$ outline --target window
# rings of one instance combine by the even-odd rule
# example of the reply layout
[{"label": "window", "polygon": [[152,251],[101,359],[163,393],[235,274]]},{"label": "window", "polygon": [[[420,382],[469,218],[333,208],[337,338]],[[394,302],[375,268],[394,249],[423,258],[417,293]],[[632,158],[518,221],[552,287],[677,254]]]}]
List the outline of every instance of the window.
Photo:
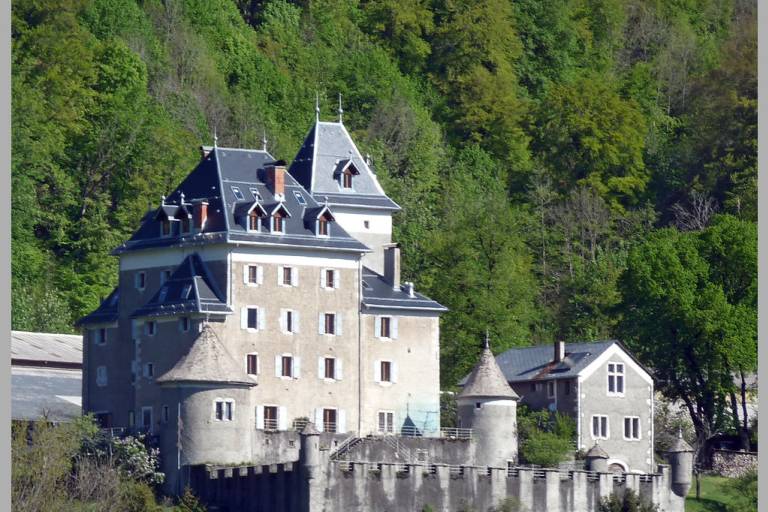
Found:
[{"label": "window", "polygon": [[154,375],[154,367],[153,363],[146,363],[144,367],[144,376],[147,378],[152,378]]},{"label": "window", "polygon": [[352,171],[348,168],[349,169],[345,169],[342,175],[342,184],[343,188],[347,189],[351,189],[352,187]]},{"label": "window", "polygon": [[323,373],[325,379],[335,379],[336,375],[336,362],[335,358],[326,357],[324,360],[324,375]]},{"label": "window", "polygon": [[146,326],[146,334],[150,336],[154,336],[156,333],[157,329],[157,325],[156,321],[149,321],[145,324]]},{"label": "window", "polygon": [[101,328],[93,330],[94,343],[98,345],[105,345],[107,337],[107,332],[106,328]]},{"label": "window", "polygon": [[158,299],[157,301],[162,304],[165,300],[167,295],[168,289],[167,287],[163,286],[160,290],[160,291],[158,295]]},{"label": "window", "polygon": [[608,395],[620,396],[624,396],[624,364],[620,363],[608,363]]},{"label": "window", "polygon": [[383,339],[397,339],[398,335],[398,321],[397,317],[387,316],[377,316],[375,319],[375,324],[374,328],[376,337]]},{"label": "window", "polygon": [[624,440],[639,440],[641,436],[640,435],[640,421],[639,417],[624,417]]},{"label": "window", "polygon": [[244,200],[244,196],[239,188],[239,187],[232,186],[231,189],[233,193],[237,200]]},{"label": "window", "polygon": [[133,427],[135,424],[135,417],[134,412],[133,410],[129,410],[128,413],[128,423],[129,427]]},{"label": "window", "polygon": [[171,233],[171,221],[166,219],[161,222],[161,236],[166,237],[164,236],[169,236]]},{"label": "window", "polygon": [[279,410],[277,406],[264,406],[263,410],[264,424],[264,430],[278,430],[279,420],[278,416]]},{"label": "window", "polygon": [[142,407],[142,427],[150,432],[152,429],[152,407]]},{"label": "window", "polygon": [[246,265],[244,268],[244,281],[246,285],[251,286],[257,286],[262,284],[263,280],[263,267],[256,265]]},{"label": "window", "polygon": [[214,403],[214,419],[217,421],[233,421],[234,415],[234,400],[230,399],[216,399]]},{"label": "window", "polygon": [[259,330],[259,312],[257,307],[246,307],[245,321],[245,328],[251,330]]},{"label": "window", "polygon": [[381,320],[381,337],[389,338],[391,334],[391,318],[389,317],[382,317]]},{"label": "window", "polygon": [[339,287],[339,274],[337,270],[331,269],[322,269],[320,276],[320,287],[329,290],[331,290]]},{"label": "window", "polygon": [[328,236],[328,222],[329,221],[324,218],[320,218],[317,222],[317,235],[320,236]]},{"label": "window", "polygon": [[294,191],[294,195],[297,201],[300,205],[305,205],[306,203],[306,201],[302,194],[298,191]]},{"label": "window", "polygon": [[381,433],[394,433],[394,412],[390,411],[378,411],[378,431]]},{"label": "window", "polygon": [[280,377],[294,377],[294,361],[292,356],[278,356],[280,363]]},{"label": "window", "polygon": [[604,415],[592,415],[592,435],[593,439],[609,439],[609,432],[608,417]]},{"label": "window", "polygon": [[183,332],[188,332],[190,328],[190,321],[189,317],[181,317],[179,320],[179,329]]},{"label": "window", "polygon": [[163,417],[163,422],[166,423],[169,421],[169,406],[167,405],[163,405],[162,409],[163,413],[162,419]]},{"label": "window", "polygon": [[389,361],[380,361],[380,382],[392,382],[392,363]]},{"label": "window", "polygon": [[548,398],[555,398],[556,382],[554,381],[548,381],[547,384],[547,394]]},{"label": "window", "polygon": [[255,352],[250,354],[247,354],[246,359],[246,370],[249,375],[258,375],[258,356]]},{"label": "window", "polygon": [[255,201],[261,201],[262,199],[262,197],[261,196],[256,188],[251,188],[249,189]]},{"label": "window", "polygon": [[324,334],[335,334],[336,320],[335,314],[331,313],[324,313]]},{"label": "window", "polygon": [[102,387],[106,386],[108,381],[107,374],[107,366],[98,366],[96,374],[96,382],[97,386]]},{"label": "window", "polygon": [[282,270],[282,284],[285,286],[291,286],[292,284],[292,278],[293,268],[291,267],[283,267]]},{"label": "window", "polygon": [[299,315],[297,311],[283,309],[281,310],[280,325],[281,331],[286,334],[291,334],[299,332]]},{"label": "window", "polygon": [[160,283],[161,285],[168,281],[170,279],[171,275],[171,271],[169,270],[162,270],[160,274]]},{"label": "window", "polygon": [[135,288],[139,289],[140,290],[144,290],[146,286],[146,273],[142,271],[143,272],[137,272],[135,275]]},{"label": "window", "polygon": [[256,211],[252,211],[248,216],[248,231],[259,231],[260,227],[260,217]]},{"label": "window", "polygon": [[370,221],[366,220],[363,221],[364,227],[365,229],[369,229],[370,227]]},{"label": "window", "polygon": [[278,212],[272,216],[272,232],[279,233],[284,233],[284,218],[282,214]]},{"label": "window", "polygon": [[191,223],[189,217],[184,216],[181,221],[181,232],[184,233],[189,233],[191,230]]},{"label": "window", "polygon": [[328,432],[335,433],[337,430],[337,413],[336,409],[323,409],[323,431]]}]

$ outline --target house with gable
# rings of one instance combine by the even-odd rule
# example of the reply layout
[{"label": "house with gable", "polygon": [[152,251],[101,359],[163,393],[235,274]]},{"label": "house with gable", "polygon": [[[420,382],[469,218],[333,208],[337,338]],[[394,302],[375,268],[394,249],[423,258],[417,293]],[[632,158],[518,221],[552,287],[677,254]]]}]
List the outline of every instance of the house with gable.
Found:
[{"label": "house with gable", "polygon": [[535,410],[557,411],[573,418],[577,426],[576,448],[586,452],[598,444],[608,458],[607,465],[612,472],[649,472],[654,466],[654,451],[653,408],[654,384],[650,372],[617,340],[609,340],[586,343],[565,343],[560,341],[553,344],[511,349],[496,356],[496,360],[505,378],[519,398],[519,403]]}]

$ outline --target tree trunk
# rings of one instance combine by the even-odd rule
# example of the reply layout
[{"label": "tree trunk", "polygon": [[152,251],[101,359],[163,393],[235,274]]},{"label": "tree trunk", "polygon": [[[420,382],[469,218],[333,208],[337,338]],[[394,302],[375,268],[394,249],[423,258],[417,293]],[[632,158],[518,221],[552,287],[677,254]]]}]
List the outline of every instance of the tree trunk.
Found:
[{"label": "tree trunk", "polygon": [[740,370],[741,384],[741,395],[743,418],[742,417],[741,439],[742,447],[746,450],[750,450],[750,437],[748,415],[747,409],[746,382],[744,372]]}]

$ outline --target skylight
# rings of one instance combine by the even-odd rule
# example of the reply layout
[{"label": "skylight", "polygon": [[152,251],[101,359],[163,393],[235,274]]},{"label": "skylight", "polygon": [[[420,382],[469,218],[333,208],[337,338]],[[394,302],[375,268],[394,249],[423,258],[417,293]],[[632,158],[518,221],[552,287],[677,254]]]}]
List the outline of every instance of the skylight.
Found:
[{"label": "skylight", "polygon": [[306,201],[302,194],[298,191],[294,191],[294,195],[296,199],[300,205],[306,205]]},{"label": "skylight", "polygon": [[233,193],[238,200],[244,200],[244,196],[240,190],[239,187],[232,186],[231,188]]},{"label": "skylight", "polygon": [[263,199],[256,188],[250,188],[250,192],[252,193],[254,200],[259,201],[260,201]]}]

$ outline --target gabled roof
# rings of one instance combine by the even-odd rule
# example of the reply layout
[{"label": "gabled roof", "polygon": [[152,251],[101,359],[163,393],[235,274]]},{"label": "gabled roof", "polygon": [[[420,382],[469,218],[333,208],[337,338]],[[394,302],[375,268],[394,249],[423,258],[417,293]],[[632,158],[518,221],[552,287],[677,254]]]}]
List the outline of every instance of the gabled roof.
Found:
[{"label": "gabled roof", "polygon": [[468,377],[463,389],[459,394],[457,398],[494,398],[518,400],[518,396],[512,389],[506,380],[499,367],[491,351],[487,339],[480,357],[480,360]]},{"label": "gabled roof", "polygon": [[227,314],[232,312],[208,271],[207,267],[197,254],[192,254],[184,260],[170,277],[147,303],[132,314],[131,318],[142,317],[165,316],[194,313]]},{"label": "gabled roof", "polygon": [[238,364],[219,339],[210,325],[205,323],[200,333],[193,343],[188,353],[181,358],[172,369],[157,379],[157,383],[175,383],[186,382],[211,383],[253,386],[257,384],[242,370],[242,365]]},{"label": "gabled roof", "polygon": [[117,321],[118,317],[119,293],[117,286],[100,304],[97,309],[77,321],[75,326],[105,323],[111,323]]},{"label": "gabled roof", "polygon": [[422,310],[441,312],[447,311],[446,307],[427,297],[419,293],[414,292],[413,298],[405,291],[403,286],[398,290],[393,290],[392,286],[385,281],[383,276],[367,267],[363,267],[363,305],[367,308],[380,308],[399,309]]},{"label": "gabled roof", "polygon": [[252,211],[256,210],[259,216],[267,216],[267,213],[263,206],[257,201],[253,200],[248,200],[235,203],[234,208],[234,214],[236,218],[245,216],[250,215]]},{"label": "gabled roof", "polygon": [[[311,129],[289,168],[289,173],[306,189],[316,196],[327,195],[329,204],[381,209],[386,210],[400,210],[399,206],[386,195],[375,174],[360,153],[344,125],[339,122],[322,122],[318,121]],[[360,173],[354,177],[352,189],[343,189],[338,180],[339,173],[352,165]]]},{"label": "gabled roof", "polygon": [[[215,147],[165,200],[164,212],[170,213],[174,207],[178,209],[181,203],[190,204],[200,200],[208,201],[206,224],[200,233],[161,237],[159,222],[154,211],[148,212],[142,220],[142,225],[129,240],[114,250],[113,254],[148,248],[234,242],[270,246],[288,246],[356,252],[370,252],[369,248],[351,236],[340,226],[336,226],[329,237],[318,237],[314,231],[314,224],[310,227],[303,221],[307,210],[320,206],[311,194],[286,172],[284,183],[285,190],[284,198],[276,198],[267,185],[266,165],[274,162],[274,158],[265,151]],[[263,205],[274,205],[281,202],[289,215],[285,223],[285,232],[278,235],[269,231],[268,226],[262,226],[259,231],[249,231],[239,221],[243,210],[251,207],[255,201]],[[274,206],[264,206],[267,212]],[[297,199],[297,194],[301,197],[303,204]]]}]

